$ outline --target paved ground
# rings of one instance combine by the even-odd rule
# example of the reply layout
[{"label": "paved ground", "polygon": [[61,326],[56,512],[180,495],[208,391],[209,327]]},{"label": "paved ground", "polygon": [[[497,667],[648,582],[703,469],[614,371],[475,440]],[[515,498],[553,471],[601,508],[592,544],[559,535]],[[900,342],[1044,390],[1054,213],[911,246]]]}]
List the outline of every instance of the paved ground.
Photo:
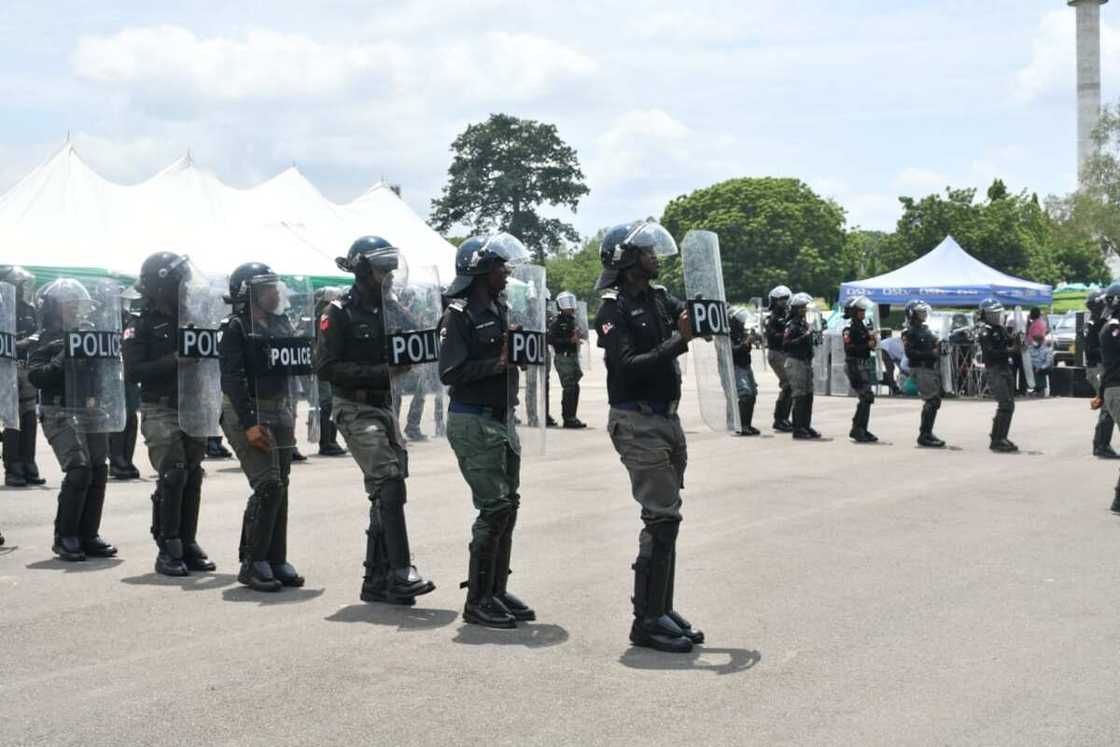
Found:
[{"label": "paved ground", "polygon": [[[177,581],[153,575],[154,547],[147,533],[152,480],[141,450],[145,481],[111,485],[103,533],[122,548],[120,559],[68,565],[53,560],[49,548],[57,472],[47,451],[41,460],[53,489],[0,492],[0,523],[10,543],[0,551],[0,725],[5,743],[304,743],[913,743],[1116,743],[1120,738],[1116,656],[1120,520],[1107,512],[1117,468],[1087,456],[1091,418],[1084,399],[1020,402],[1011,436],[1036,454],[997,457],[985,449],[991,403],[947,402],[937,432],[958,449],[933,453],[914,447],[919,402],[882,400],[873,411],[872,428],[893,445],[855,446],[845,439],[853,400],[818,399],[818,427],[835,441],[794,444],[786,437],[738,439],[705,432],[685,400],[691,457],[678,575],[678,608],[707,632],[709,644],[684,657],[629,648],[631,563],[639,524],[625,476],[606,437],[601,365],[588,379],[582,415],[597,428],[583,432],[552,431],[549,457],[525,465],[512,588],[537,608],[540,621],[506,633],[463,626],[458,617],[472,511],[450,451],[442,441],[415,446],[408,511],[417,563],[440,587],[412,610],[358,602],[367,505],[356,468],[348,459],[315,459],[293,471],[290,556],[309,580],[306,589],[259,596],[235,584],[236,543],[247,487],[234,462],[209,462],[200,538],[219,565],[219,573]],[[773,381],[762,376],[761,425],[772,403]]]}]

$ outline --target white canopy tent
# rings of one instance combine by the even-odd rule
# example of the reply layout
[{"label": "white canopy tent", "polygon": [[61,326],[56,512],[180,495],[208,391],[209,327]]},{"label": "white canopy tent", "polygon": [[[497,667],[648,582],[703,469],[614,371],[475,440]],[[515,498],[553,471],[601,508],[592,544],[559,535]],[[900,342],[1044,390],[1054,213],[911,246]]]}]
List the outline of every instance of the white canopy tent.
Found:
[{"label": "white canopy tent", "polygon": [[446,281],[454,274],[454,247],[431,228],[388,187],[378,184],[354,201],[341,206],[328,200],[294,166],[253,188],[233,189],[197,166],[188,155],[142,183],[127,187],[102,178],[82,160],[70,142],[0,196],[0,261],[47,267],[96,268],[134,276],[145,258],[155,251],[168,250],[187,254],[206,272],[229,273],[242,262],[265,261],[281,274],[340,275],[333,258],[344,255],[353,239],[366,234],[377,234],[399,246],[412,266],[434,265]]}]

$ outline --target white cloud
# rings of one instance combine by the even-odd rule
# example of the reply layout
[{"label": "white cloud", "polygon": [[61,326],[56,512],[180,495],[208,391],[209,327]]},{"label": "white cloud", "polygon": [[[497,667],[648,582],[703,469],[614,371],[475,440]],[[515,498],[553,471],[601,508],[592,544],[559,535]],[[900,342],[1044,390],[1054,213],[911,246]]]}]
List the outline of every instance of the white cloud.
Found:
[{"label": "white cloud", "polygon": [[896,176],[893,183],[894,187],[903,192],[922,195],[942,192],[951,182],[949,178],[936,170],[908,167]]},{"label": "white cloud", "polygon": [[[1072,8],[1050,11],[1042,17],[1032,43],[1032,53],[1030,61],[1016,73],[1013,97],[1021,103],[1028,103],[1041,98],[1058,95],[1071,96],[1075,93],[1076,67],[1076,35],[1075,14]],[[1106,80],[1120,78],[1120,26],[1101,21],[1101,52],[1102,78]]]}]

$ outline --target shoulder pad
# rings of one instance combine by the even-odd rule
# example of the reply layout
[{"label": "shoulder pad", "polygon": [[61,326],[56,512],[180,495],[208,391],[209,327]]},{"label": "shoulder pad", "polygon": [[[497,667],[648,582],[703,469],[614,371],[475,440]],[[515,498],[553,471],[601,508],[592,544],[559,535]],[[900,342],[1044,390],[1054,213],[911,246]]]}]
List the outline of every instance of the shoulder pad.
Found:
[{"label": "shoulder pad", "polygon": [[651,283],[651,288],[656,291],[667,292],[668,289],[664,285],[655,283]]},{"label": "shoulder pad", "polygon": [[600,294],[600,298],[605,301],[617,301],[619,294],[619,290],[613,287],[609,287],[602,290]]},{"label": "shoulder pad", "polygon": [[333,300],[328,304],[328,308],[333,307],[340,310],[344,308],[344,298],[338,298]]},{"label": "shoulder pad", "polygon": [[448,309],[460,312],[465,311],[467,304],[467,300],[463,298],[454,298],[448,302]]}]

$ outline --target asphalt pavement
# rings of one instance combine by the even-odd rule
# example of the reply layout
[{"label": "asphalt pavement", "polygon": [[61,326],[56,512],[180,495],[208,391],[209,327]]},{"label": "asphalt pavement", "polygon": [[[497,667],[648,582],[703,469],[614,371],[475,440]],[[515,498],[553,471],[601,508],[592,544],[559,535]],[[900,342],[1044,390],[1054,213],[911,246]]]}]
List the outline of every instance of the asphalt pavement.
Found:
[{"label": "asphalt pavement", "polygon": [[764,373],[756,423],[764,437],[738,438],[711,432],[700,422],[690,380],[682,406],[690,456],[678,553],[677,608],[707,633],[708,644],[678,656],[629,647],[633,559],[640,522],[624,471],[607,438],[602,364],[598,362],[585,381],[580,414],[592,427],[584,431],[550,430],[547,457],[525,460],[510,589],[537,608],[538,621],[508,632],[480,629],[460,621],[472,506],[452,453],[443,439],[413,445],[407,509],[415,562],[439,587],[411,609],[359,602],[368,507],[360,474],[350,458],[318,458],[292,468],[289,557],[309,581],[305,588],[267,595],[236,584],[236,545],[248,487],[235,461],[208,461],[199,537],[219,570],[177,581],[153,574],[155,547],[148,533],[153,476],[142,443],[136,456],[143,480],[110,483],[102,534],[121,548],[119,558],[66,565],[51,556],[51,531],[59,473],[45,442],[39,448],[47,488],[0,491],[0,526],[8,542],[0,551],[0,731],[6,744],[926,744],[1120,743],[1118,640],[1120,518],[1108,512],[1118,467],[1089,455],[1093,417],[1084,399],[1020,400],[1010,435],[1025,453],[999,456],[986,449],[993,402],[946,401],[936,431],[952,448],[938,451],[916,448],[919,400],[880,398],[870,422],[882,445],[854,445],[846,438],[855,399],[818,397],[814,422],[830,441],[797,443],[768,429],[775,385]]}]

